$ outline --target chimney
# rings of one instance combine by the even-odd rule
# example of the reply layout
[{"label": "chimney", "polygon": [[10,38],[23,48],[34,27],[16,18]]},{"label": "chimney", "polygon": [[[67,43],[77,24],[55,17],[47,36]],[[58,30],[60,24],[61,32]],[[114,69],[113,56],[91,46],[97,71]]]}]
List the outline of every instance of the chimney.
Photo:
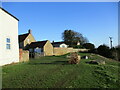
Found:
[{"label": "chimney", "polygon": [[51,42],[54,43],[54,40]]},{"label": "chimney", "polygon": [[28,33],[31,34],[32,32],[31,28],[30,30],[29,28]]}]

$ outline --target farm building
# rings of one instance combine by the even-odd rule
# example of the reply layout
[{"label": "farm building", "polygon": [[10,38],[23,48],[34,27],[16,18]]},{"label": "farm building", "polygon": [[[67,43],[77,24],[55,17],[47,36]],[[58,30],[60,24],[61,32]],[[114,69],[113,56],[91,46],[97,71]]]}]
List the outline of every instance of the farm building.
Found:
[{"label": "farm building", "polygon": [[33,42],[29,45],[29,49],[30,55],[31,57],[35,57],[35,53],[39,54],[41,56],[49,56],[53,55],[53,47],[49,40],[44,40],[46,41],[41,41]]},{"label": "farm building", "polygon": [[35,42],[36,41],[31,32],[33,31],[29,30],[28,29],[28,33],[23,34],[19,35],[19,48],[27,50],[26,49],[28,50],[28,48],[31,42]]},{"label": "farm building", "polygon": [[53,47],[54,47],[67,48],[69,46],[67,45],[63,42],[54,42],[52,43]]},{"label": "farm building", "polygon": [[18,37],[18,22],[19,20],[14,16],[2,8],[0,8],[0,28],[1,26],[0,33],[0,66],[13,63],[19,62],[19,52]]}]

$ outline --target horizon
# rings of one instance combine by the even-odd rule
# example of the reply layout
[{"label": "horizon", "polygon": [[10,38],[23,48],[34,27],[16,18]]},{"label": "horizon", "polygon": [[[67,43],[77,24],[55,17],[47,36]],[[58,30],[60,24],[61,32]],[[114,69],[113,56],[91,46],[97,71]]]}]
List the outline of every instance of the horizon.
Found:
[{"label": "horizon", "polygon": [[57,3],[53,2],[44,2],[46,3],[40,2],[26,2],[28,3],[22,2],[17,3],[13,2],[6,2],[2,3],[3,8],[16,17],[20,20],[19,23],[19,29],[18,27],[19,33],[17,34],[22,34],[26,33],[30,28],[32,31],[32,33],[36,40],[37,41],[48,40],[53,41],[62,41],[62,32],[64,32],[64,30],[70,29],[78,32],[82,34],[90,41],[88,42],[95,44],[96,48],[97,47],[104,44],[108,46],[110,46],[109,41],[109,37],[113,37],[113,46],[117,46],[118,44],[118,22],[117,24],[118,16],[118,3],[116,2],[99,2],[95,3],[91,2],[87,3],[76,2],[78,3],[73,2],[69,3],[71,2],[64,3],[66,2]]}]

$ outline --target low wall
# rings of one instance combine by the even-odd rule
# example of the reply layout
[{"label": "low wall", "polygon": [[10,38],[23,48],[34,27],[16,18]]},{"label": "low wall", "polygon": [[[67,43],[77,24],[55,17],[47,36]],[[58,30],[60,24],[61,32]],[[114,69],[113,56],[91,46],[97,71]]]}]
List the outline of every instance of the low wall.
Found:
[{"label": "low wall", "polygon": [[67,48],[67,53],[74,52],[73,48]]},{"label": "low wall", "polygon": [[54,47],[53,51],[54,55],[62,55],[73,52],[86,51],[88,51],[88,49],[78,49],[70,48],[66,48]]},{"label": "low wall", "polygon": [[57,47],[59,48],[55,47],[53,50],[53,54],[56,55],[63,55],[68,53],[68,52],[67,48],[61,48]]},{"label": "low wall", "polygon": [[25,50],[19,49],[19,62],[24,62],[29,61],[29,51]]},{"label": "low wall", "polygon": [[81,52],[88,51],[88,49],[87,49],[73,49],[74,52],[83,51]]}]

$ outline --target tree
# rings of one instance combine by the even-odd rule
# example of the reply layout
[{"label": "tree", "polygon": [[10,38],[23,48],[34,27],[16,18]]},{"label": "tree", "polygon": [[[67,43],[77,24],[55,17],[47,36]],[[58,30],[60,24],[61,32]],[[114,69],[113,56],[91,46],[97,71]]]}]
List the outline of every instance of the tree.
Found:
[{"label": "tree", "polygon": [[95,48],[94,44],[90,43],[87,43],[83,44],[83,47],[87,49],[93,50]]},{"label": "tree", "polygon": [[62,34],[62,38],[66,44],[70,45],[71,46],[76,45],[78,41],[82,44],[88,42],[88,41],[86,37],[82,37],[84,36],[80,33],[76,32],[72,30],[65,30]]}]

